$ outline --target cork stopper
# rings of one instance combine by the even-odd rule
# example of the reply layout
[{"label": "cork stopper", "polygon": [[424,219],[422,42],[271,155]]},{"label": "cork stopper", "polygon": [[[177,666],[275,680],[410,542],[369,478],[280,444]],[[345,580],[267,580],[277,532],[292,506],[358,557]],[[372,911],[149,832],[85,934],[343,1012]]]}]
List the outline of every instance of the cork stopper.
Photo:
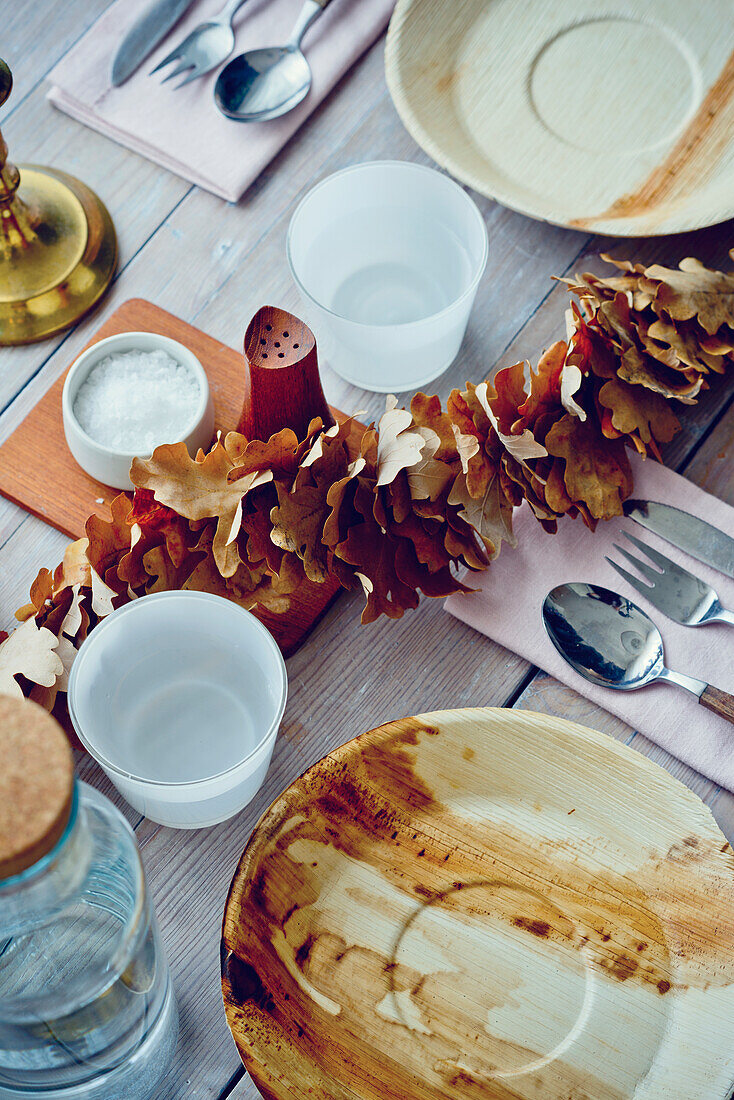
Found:
[{"label": "cork stopper", "polygon": [[30,701],[0,695],[0,880],[16,875],[30,866],[52,849],[61,836],[69,820],[73,793],[73,758],[67,738],[58,723],[41,707]]}]

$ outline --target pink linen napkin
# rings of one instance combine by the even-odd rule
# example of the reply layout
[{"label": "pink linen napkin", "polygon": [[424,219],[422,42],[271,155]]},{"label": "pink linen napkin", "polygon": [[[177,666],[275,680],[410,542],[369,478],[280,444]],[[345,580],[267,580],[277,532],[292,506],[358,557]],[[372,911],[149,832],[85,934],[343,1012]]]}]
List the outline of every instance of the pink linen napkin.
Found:
[{"label": "pink linen napkin", "polygon": [[[307,33],[303,47],[313,72],[313,85],[306,99],[293,111],[277,120],[245,124],[225,118],[216,108],[212,94],[219,68],[178,90],[179,76],[162,86],[161,78],[176,65],[150,77],[150,71],[196,26],[219,12],[224,0],[198,0],[126,83],[114,89],[109,81],[113,56],[128,28],[152,0],[117,0],[51,72],[48,99],[58,108],[97,131],[226,200],[236,202],[320,102],[384,30],[396,0],[334,0]],[[251,48],[283,44],[288,40],[303,0],[248,0],[235,16],[236,45],[232,56]]]},{"label": "pink linen napkin", "polygon": [[[734,580],[698,562],[630,520],[618,519],[599,524],[594,535],[579,520],[560,520],[557,535],[546,535],[525,504],[516,515],[517,549],[503,547],[501,555],[484,574],[471,574],[466,582],[479,589],[476,593],[451,596],[445,606],[453,615],[544,670],[620,718],[684,762],[726,788],[734,792],[734,725],[704,709],[688,692],[668,684],[656,684],[628,693],[593,686],[570,668],[557,652],[545,633],[540,608],[549,589],[566,581],[592,582],[619,592],[640,605],[656,621],[664,640],[666,665],[674,670],[695,676],[734,694],[734,629],[722,623],[694,628],[677,625],[649,604],[603,559],[606,554],[626,566],[612,543],[627,544],[620,531],[627,530],[715,587],[724,606],[734,610]],[[668,503],[694,514],[734,537],[734,509],[653,460],[637,460],[634,464],[634,497]]]}]

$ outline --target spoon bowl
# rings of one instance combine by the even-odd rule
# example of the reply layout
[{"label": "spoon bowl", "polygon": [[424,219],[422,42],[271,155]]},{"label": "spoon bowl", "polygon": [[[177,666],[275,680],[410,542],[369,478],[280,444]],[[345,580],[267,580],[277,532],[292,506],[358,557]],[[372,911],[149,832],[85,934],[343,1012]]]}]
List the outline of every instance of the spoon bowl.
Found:
[{"label": "spoon bowl", "polygon": [[214,95],[217,106],[227,117],[240,121],[265,121],[290,111],[304,99],[310,89],[312,78],[310,66],[302,52],[289,46],[253,50],[234,58],[221,72],[216,82]]},{"label": "spoon bowl", "polygon": [[662,636],[652,620],[636,605],[621,595],[603,587],[587,583],[571,582],[554,587],[546,596],[542,610],[543,622],[550,639],[560,654],[582,677],[597,685],[623,691],[634,690],[656,681],[672,683],[692,693],[705,708],[734,723],[734,696],[697,678],[670,670],[665,666]]},{"label": "spoon bowl", "polygon": [[295,108],[309,92],[312,81],[311,69],[301,49],[301,43],[307,30],[331,0],[305,0],[288,43],[284,46],[255,49],[240,55],[227,64],[216,81],[214,96],[217,107],[228,118],[244,122],[259,122],[276,118]]},{"label": "spoon bowl", "polygon": [[626,598],[603,587],[585,583],[567,583],[554,588],[546,597],[543,607],[543,619],[546,630],[555,647],[574,669],[591,682],[620,690],[633,690],[658,679],[665,670],[662,636],[652,620],[638,607]]}]

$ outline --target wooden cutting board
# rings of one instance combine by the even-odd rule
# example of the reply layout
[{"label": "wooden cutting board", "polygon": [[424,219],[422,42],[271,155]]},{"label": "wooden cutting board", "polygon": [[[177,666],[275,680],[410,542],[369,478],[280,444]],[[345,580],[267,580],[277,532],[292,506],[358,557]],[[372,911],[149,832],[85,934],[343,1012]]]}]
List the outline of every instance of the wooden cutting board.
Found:
[{"label": "wooden cutting board", "polygon": [[708,1100],[729,1100],[734,1073],[734,856],[710,814],[697,797],[661,768],[617,741],[555,717],[498,708],[429,713],[386,724],[342,746],[309,769],[264,814],[244,851],[226,902],[222,946],[222,984],[228,1021],[248,1072],[268,1100]]},{"label": "wooden cutting board", "polygon": [[[93,511],[108,518],[108,505],[119,491],[99,483],[84,472],[69,452],[63,432],[61,397],[66,371],[49,389],[14,432],[0,447],[0,494],[75,540],[84,534],[86,520]],[[242,408],[244,384],[243,355],[153,304],[141,299],[131,299],[121,305],[93,335],[87,347],[108,336],[127,331],[156,332],[181,342],[196,355],[207,373],[215,407],[215,426],[229,431],[237,426]],[[274,635],[286,656],[293,652],[333,600],[339,589],[337,581],[329,580],[322,585],[305,581],[292,598],[291,609],[285,616],[257,611],[257,615]],[[356,454],[364,426],[355,421],[349,441]],[[344,419],[346,415],[332,408],[335,418]]]}]

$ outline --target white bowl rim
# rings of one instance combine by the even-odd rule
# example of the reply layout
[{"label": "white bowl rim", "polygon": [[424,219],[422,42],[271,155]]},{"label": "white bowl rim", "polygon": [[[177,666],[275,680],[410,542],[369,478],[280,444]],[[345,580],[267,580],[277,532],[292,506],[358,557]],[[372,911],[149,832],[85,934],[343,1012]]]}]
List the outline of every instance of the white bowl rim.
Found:
[{"label": "white bowl rim", "polygon": [[[270,631],[249,611],[234,602],[216,594],[199,591],[172,590],[143,596],[115,610],[98,624],[82,643],[72,665],[69,677],[67,700],[69,713],[75,732],[91,756],[106,770],[116,775],[148,787],[159,787],[183,789],[211,783],[235,772],[250,760],[277,735],[287,703],[288,682],[286,665],[281,651]],[[155,780],[138,775],[112,763],[95,748],[84,734],[74,708],[74,698],[81,654],[96,637],[100,636],[109,622],[135,611],[139,603],[143,602],[147,605],[157,601],[169,601],[173,598],[204,601],[220,607],[220,602],[249,617],[262,636],[264,642],[275,654],[281,677],[280,701],[274,718],[267,732],[250,752],[235,764],[220,772],[200,778],[182,781]]]},{"label": "white bowl rim", "polygon": [[[418,327],[441,318],[475,293],[486,268],[489,250],[489,239],[486,224],[477,204],[457,180],[440,170],[410,161],[390,160],[374,160],[348,166],[328,175],[317,183],[301,198],[290,219],[286,239],[286,255],[290,273],[300,292],[311,302],[330,316],[344,323],[373,331],[408,330],[411,326]],[[459,193],[471,208],[479,224],[483,239],[482,254],[475,273],[469,285],[444,308],[417,320],[384,325],[351,320],[326,306],[306,288],[296,272],[292,255],[291,242],[294,224],[304,206],[314,194],[339,177],[349,173],[372,168],[394,168],[414,170],[443,180]]]},{"label": "white bowl rim", "polygon": [[[102,357],[95,354],[100,350],[135,337],[144,337],[154,339],[163,350],[167,350],[182,365],[192,370],[199,384],[200,398],[195,414],[187,428],[182,434],[184,439],[202,423],[206,415],[210,398],[210,390],[208,377],[198,357],[181,342],[158,333],[141,330],[113,334],[98,341],[79,354],[67,373],[62,390],[62,411],[72,425],[74,430],[92,448],[101,454],[118,459],[127,459],[130,466],[134,458],[140,457],[139,452],[127,452],[108,447],[91,437],[82,427],[73,411],[73,403],[69,396],[71,385],[79,375],[83,375],[80,386]],[[176,354],[175,349],[181,349],[187,361],[183,363],[180,354]]]}]

